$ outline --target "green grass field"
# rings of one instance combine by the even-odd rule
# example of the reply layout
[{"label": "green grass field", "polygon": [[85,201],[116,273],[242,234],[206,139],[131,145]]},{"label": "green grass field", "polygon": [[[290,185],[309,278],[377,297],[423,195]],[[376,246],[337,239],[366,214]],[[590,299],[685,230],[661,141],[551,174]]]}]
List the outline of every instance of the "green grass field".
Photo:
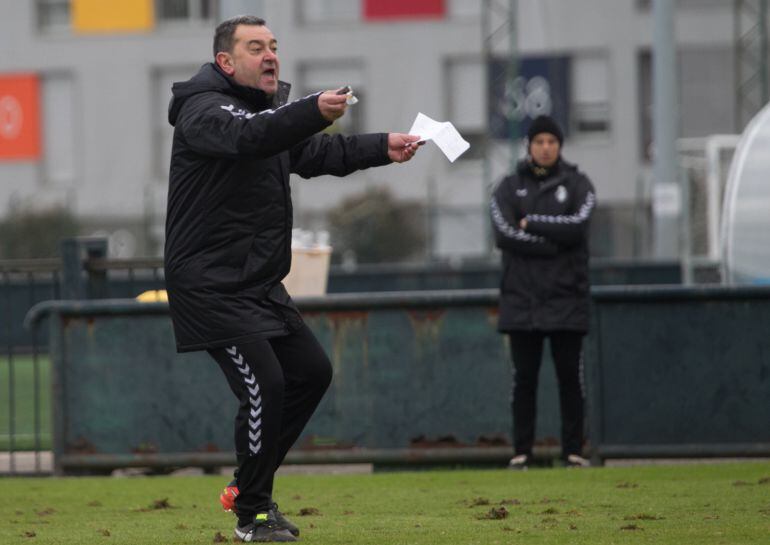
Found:
[{"label": "green grass field", "polygon": [[[277,478],[275,495],[282,509],[302,528],[301,541],[311,544],[356,544],[389,545],[416,544],[642,544],[711,545],[766,544],[770,542],[770,464],[744,463],[734,464],[597,468],[584,470],[546,469],[517,472],[502,470],[471,470],[376,473],[372,475],[288,475]],[[206,544],[230,539],[235,518],[219,508],[217,497],[226,480],[222,477],[142,477],[126,478],[0,479],[0,544]]]},{"label": "green grass field", "polygon": [[[15,450],[30,450],[34,448],[34,375],[33,358],[29,356],[14,356],[14,373],[15,443]],[[41,449],[51,449],[50,380],[50,362],[47,356],[38,357],[40,377],[39,389],[40,403],[40,415]],[[8,449],[10,444],[10,415],[9,366],[7,356],[0,358],[0,451]]]}]

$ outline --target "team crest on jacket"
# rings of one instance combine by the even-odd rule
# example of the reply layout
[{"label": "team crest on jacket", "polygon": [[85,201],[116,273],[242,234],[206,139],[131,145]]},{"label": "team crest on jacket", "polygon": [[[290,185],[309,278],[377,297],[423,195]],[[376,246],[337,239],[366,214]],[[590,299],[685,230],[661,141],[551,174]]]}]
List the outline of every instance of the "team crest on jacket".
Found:
[{"label": "team crest on jacket", "polygon": [[527,194],[527,189],[525,188],[519,188],[521,189],[516,189],[516,195],[519,197],[525,197]]},{"label": "team crest on jacket", "polygon": [[566,201],[568,196],[568,193],[566,189],[563,185],[559,185],[555,193],[555,197],[558,202],[562,203]]}]

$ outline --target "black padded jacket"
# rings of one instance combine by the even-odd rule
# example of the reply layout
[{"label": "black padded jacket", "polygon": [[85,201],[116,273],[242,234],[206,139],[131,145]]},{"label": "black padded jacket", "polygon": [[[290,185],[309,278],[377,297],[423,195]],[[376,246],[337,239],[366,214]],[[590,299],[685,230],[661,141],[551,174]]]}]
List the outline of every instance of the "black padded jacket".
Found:
[{"label": "black padded jacket", "polygon": [[[561,160],[548,176],[540,178],[534,175],[528,161],[518,163],[515,173],[503,179],[495,190],[491,202],[491,215],[496,244],[502,251],[503,272],[501,280],[498,329],[503,332],[516,331],[570,331],[587,332],[589,324],[588,231],[589,222],[596,203],[595,192],[590,180],[573,165]],[[522,230],[519,226],[522,217],[527,219],[526,229]]]},{"label": "black padded jacket", "polygon": [[165,278],[178,352],[198,350],[286,334],[301,325],[301,316],[281,282],[291,267],[292,206],[289,181],[291,172],[306,178],[325,174],[344,176],[357,170],[389,163],[386,133],[350,136],[317,134],[330,124],[323,118],[317,105],[318,93],[286,104],[289,86],[282,82],[272,101],[263,91],[238,85],[213,64],[206,64],[189,81],[173,84],[168,120],[174,127],[166,221]]}]

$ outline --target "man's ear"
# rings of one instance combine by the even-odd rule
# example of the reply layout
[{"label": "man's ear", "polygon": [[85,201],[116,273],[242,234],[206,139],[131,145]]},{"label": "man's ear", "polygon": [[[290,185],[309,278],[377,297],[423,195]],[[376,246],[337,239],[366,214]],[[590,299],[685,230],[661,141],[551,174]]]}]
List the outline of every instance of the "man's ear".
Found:
[{"label": "man's ear", "polygon": [[217,64],[227,75],[232,76],[235,70],[232,57],[229,52],[225,52],[219,51],[216,55],[215,59]]}]

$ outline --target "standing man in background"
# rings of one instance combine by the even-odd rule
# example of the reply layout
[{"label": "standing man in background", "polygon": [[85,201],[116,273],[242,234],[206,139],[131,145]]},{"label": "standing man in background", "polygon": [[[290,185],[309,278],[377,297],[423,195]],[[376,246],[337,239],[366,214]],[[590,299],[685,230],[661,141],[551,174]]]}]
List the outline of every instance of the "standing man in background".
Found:
[{"label": "standing man in background", "polygon": [[589,222],[596,203],[594,188],[589,179],[574,166],[561,158],[562,130],[551,117],[541,116],[533,121],[528,131],[528,157],[518,163],[515,172],[499,182],[491,201],[491,216],[497,245],[502,251],[503,268],[499,308],[499,330],[509,335],[514,370],[512,408],[514,428],[514,456],[508,465],[513,469],[527,469],[531,462],[535,433],[537,387],[545,338],[549,339],[558,381],[562,424],[561,440],[563,462],[569,467],[588,466],[588,461],[582,457],[584,426],[584,407],[582,341],[588,330],[589,316],[588,238]]},{"label": "standing man in background", "polygon": [[280,81],[276,39],[263,20],[253,16],[241,16],[222,22],[214,32],[214,63],[205,64],[191,80],[174,84],[168,120],[175,127],[171,160],[166,231],[165,262],[166,281],[178,352],[205,350],[217,361],[240,404],[235,421],[235,443],[238,465],[235,478],[220,500],[238,516],[234,537],[241,541],[295,541],[300,531],[280,513],[272,495],[275,472],[309,420],[331,381],[331,364],[280,281],[290,270],[292,217],[289,176],[293,172],[305,178],[327,174],[343,176],[361,169],[411,160],[417,149],[419,137],[396,133],[349,136],[317,134],[346,112],[346,95],[330,90],[287,103],[289,85]]}]

